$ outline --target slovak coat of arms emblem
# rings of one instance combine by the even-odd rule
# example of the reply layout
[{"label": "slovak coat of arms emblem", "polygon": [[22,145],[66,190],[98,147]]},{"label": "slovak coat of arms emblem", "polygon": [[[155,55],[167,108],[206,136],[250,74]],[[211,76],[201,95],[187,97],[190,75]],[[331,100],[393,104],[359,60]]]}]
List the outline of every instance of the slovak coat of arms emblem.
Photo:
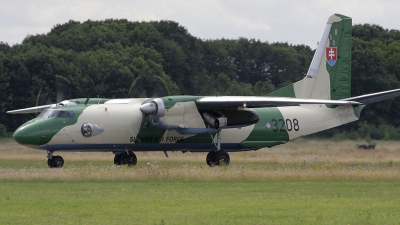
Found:
[{"label": "slovak coat of arms emblem", "polygon": [[337,59],[337,47],[326,47],[326,55],[327,61],[330,66],[332,66],[336,63]]}]

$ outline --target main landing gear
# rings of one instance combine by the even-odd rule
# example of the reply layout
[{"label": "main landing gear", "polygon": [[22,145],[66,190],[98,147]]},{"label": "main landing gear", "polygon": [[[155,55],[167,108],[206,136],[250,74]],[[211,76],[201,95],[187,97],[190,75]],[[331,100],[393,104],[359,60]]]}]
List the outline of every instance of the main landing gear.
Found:
[{"label": "main landing gear", "polygon": [[50,168],[62,168],[64,164],[64,161],[62,157],[60,156],[53,156],[53,152],[51,152],[49,151],[47,156],[48,160],[47,163]]},{"label": "main landing gear", "polygon": [[[127,151],[119,154],[116,154],[114,158],[114,164],[117,165],[127,165],[130,167],[135,166],[137,163],[137,158],[135,154],[131,151]],[[48,151],[47,157],[48,159],[47,163],[50,168],[62,168],[64,164],[64,161],[62,157],[60,156],[53,156],[53,152]]]},{"label": "main landing gear", "polygon": [[137,158],[135,154],[131,151],[126,151],[124,152],[119,154],[115,154],[114,160],[114,164],[117,165],[127,165],[130,167],[135,166],[137,163]]},{"label": "main landing gear", "polygon": [[226,166],[229,165],[230,161],[230,157],[228,153],[226,151],[222,150],[217,151],[213,150],[209,152],[206,157],[206,161],[209,166],[215,166],[222,165]]},{"label": "main landing gear", "polygon": [[212,166],[224,165],[225,166],[229,165],[230,161],[230,157],[228,153],[224,150],[221,150],[220,148],[221,136],[221,129],[219,129],[217,133],[217,139],[216,150],[213,150],[208,153],[206,157],[206,161],[207,165]]}]

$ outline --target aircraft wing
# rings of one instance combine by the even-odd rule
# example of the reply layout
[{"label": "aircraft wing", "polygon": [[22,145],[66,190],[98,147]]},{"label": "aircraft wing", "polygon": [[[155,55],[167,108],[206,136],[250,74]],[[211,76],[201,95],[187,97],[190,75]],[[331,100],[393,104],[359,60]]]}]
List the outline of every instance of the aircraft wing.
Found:
[{"label": "aircraft wing", "polygon": [[14,110],[8,111],[6,112],[9,114],[18,114],[33,113],[37,113],[43,111],[44,109],[57,105],[55,104],[51,104],[49,105],[45,105],[34,107],[27,108]]},{"label": "aircraft wing", "polygon": [[342,101],[356,101],[366,105],[367,104],[369,104],[381,101],[395,97],[400,96],[400,89],[395,89],[393,90],[392,90],[380,92],[369,94],[353,97],[342,99]]},{"label": "aircraft wing", "polygon": [[205,97],[197,100],[196,102],[197,104],[211,107],[219,107],[223,106],[228,107],[246,107],[250,108],[263,107],[272,107],[293,106],[297,106],[303,104],[317,104],[340,105],[362,105],[362,103],[356,101],[348,100],[334,100],[312,99],[303,99],[283,97],[267,97],[259,96],[261,97],[253,96],[223,96],[219,97],[218,96],[214,97]]}]

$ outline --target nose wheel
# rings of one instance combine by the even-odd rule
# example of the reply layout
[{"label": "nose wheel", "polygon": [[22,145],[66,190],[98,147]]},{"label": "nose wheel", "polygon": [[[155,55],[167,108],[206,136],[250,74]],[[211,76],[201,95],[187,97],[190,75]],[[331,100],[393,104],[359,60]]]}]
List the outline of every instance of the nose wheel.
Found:
[{"label": "nose wheel", "polygon": [[64,161],[62,157],[60,156],[53,156],[53,152],[48,152],[47,159],[48,157],[48,159],[47,163],[50,168],[62,168],[64,164]]}]

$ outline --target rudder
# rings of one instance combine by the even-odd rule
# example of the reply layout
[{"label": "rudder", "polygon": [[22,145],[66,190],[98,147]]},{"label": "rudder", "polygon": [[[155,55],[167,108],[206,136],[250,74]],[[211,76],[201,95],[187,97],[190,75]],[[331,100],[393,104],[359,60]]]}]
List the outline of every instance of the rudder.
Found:
[{"label": "rudder", "polygon": [[[347,98],[351,96],[351,61],[352,27],[352,18],[348,17],[338,14],[334,14],[339,17],[343,20],[340,22],[332,23],[331,34],[337,30],[342,30],[339,35],[332,36],[329,41],[331,46],[335,46],[337,47],[338,53],[338,58],[339,58],[334,66],[328,66],[329,62],[327,60],[327,65],[326,67],[330,75],[331,89],[331,99],[335,100]],[[337,46],[335,44],[335,42],[339,42]]]}]

